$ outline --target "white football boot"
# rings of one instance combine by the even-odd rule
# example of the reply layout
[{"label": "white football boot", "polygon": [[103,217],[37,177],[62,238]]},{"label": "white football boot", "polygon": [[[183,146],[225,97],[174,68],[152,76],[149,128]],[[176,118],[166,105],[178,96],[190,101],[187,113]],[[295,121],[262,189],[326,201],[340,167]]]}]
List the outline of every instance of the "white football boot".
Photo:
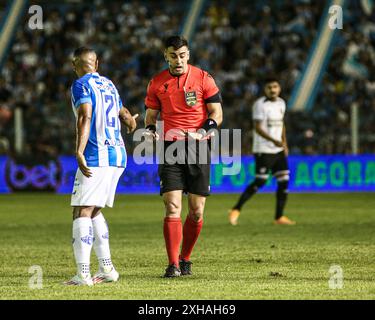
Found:
[{"label": "white football boot", "polygon": [[93,282],[90,274],[84,274],[86,275],[81,274],[77,274],[70,280],[63,283],[66,285],[82,285],[93,286]]},{"label": "white football boot", "polygon": [[119,277],[119,273],[116,271],[114,267],[111,267],[107,269],[105,268],[96,273],[92,279],[92,282],[95,284],[110,282],[114,282],[118,281]]}]

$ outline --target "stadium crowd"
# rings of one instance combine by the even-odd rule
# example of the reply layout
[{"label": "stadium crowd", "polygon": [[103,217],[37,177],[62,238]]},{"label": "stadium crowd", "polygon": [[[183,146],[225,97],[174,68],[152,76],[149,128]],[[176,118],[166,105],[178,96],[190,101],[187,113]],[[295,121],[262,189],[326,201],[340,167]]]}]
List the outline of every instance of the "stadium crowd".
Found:
[{"label": "stadium crowd", "polygon": [[[99,72],[111,78],[119,89],[120,94],[131,112],[144,114],[144,100],[147,84],[151,76],[166,66],[162,56],[162,39],[168,35],[180,33],[189,8],[189,3],[170,0],[156,1],[110,1],[97,0],[88,2],[57,4],[46,1],[38,1],[43,9],[44,21],[43,30],[31,30],[28,26],[26,15],[22,28],[18,30],[8,58],[1,72],[0,89],[0,143],[0,151],[5,152],[7,139],[12,150],[14,135],[13,122],[6,111],[21,107],[24,111],[25,154],[41,158],[74,153],[75,124],[70,102],[70,85],[74,79],[70,59],[73,49],[87,43],[98,51],[101,63]],[[224,119],[223,128],[242,128],[242,153],[250,154],[252,132],[251,105],[262,92],[260,80],[270,73],[279,75],[283,91],[282,97],[287,100],[308,56],[309,50],[316,35],[324,6],[323,2],[305,0],[265,1],[225,0],[207,2],[191,42],[191,62],[210,72],[214,76],[223,95]],[[350,154],[350,108],[353,103],[358,104],[360,116],[360,153],[375,152],[375,55],[375,12],[367,12],[359,1],[350,1],[344,16],[344,29],[339,31],[338,41],[319,90],[314,108],[309,112],[289,112],[287,118],[287,132],[291,154]],[[127,136],[127,148],[130,153],[133,146],[131,137]],[[138,120],[142,127],[143,121],[142,115]]]}]

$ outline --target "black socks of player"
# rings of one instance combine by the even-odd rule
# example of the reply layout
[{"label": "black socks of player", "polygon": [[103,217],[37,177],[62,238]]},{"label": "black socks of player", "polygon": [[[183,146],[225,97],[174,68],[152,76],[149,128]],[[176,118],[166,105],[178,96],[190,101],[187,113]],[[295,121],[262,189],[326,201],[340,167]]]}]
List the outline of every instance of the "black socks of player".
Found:
[{"label": "black socks of player", "polygon": [[[286,204],[288,195],[288,190],[289,180],[281,180],[283,181],[278,181],[277,185],[276,200],[276,210],[275,217],[276,219],[280,218],[283,214],[284,208]],[[240,211],[245,202],[249,200],[261,187],[263,187],[267,180],[256,178],[246,189],[242,194],[236,205],[232,208]]]},{"label": "black socks of player", "polygon": [[246,189],[242,194],[239,200],[235,206],[234,205],[233,209],[240,210],[246,201],[250,199],[259,189],[259,188],[263,187],[266,182],[266,180],[264,179],[256,178]]},{"label": "black socks of player", "polygon": [[288,185],[289,181],[287,180],[281,180],[283,181],[278,181],[278,185],[276,195],[277,200],[276,201],[276,210],[275,219],[276,219],[280,218],[283,214],[284,208],[287,201],[288,191]]}]

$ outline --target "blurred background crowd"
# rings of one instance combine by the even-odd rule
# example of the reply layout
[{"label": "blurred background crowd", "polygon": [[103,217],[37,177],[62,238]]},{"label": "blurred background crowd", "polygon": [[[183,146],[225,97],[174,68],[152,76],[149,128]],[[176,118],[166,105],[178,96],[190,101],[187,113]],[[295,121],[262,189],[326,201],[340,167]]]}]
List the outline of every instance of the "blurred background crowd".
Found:
[{"label": "blurred background crowd", "polygon": [[[24,154],[42,158],[75,153],[75,124],[70,101],[70,87],[75,78],[71,65],[71,55],[74,49],[82,45],[88,45],[96,49],[99,54],[100,63],[99,72],[108,77],[115,83],[125,104],[132,113],[140,113],[139,126],[143,128],[144,99],[148,82],[152,76],[166,67],[163,57],[163,38],[180,32],[189,8],[189,3],[171,0],[155,1],[111,1],[96,0],[70,2],[38,1],[43,9],[44,30],[32,30],[28,28],[28,14],[19,30],[0,76],[0,152],[12,151],[14,137],[12,115],[14,108],[21,107],[24,112],[25,144]],[[242,128],[242,153],[247,154],[251,153],[252,123],[252,104],[262,93],[261,80],[269,74],[277,74],[283,89],[282,96],[288,103],[294,84],[301,72],[318,29],[320,20],[325,6],[324,1],[302,0],[247,1],[241,0],[208,1],[191,42],[191,63],[209,71],[215,79],[222,92],[224,113],[223,128]],[[366,12],[360,1],[350,0],[344,16],[344,28],[340,32],[313,108],[310,112],[288,112],[286,120],[290,154],[350,154],[350,108],[353,103],[358,104],[360,117],[360,153],[375,153],[375,12]],[[128,153],[134,147],[130,136],[126,136]]]}]

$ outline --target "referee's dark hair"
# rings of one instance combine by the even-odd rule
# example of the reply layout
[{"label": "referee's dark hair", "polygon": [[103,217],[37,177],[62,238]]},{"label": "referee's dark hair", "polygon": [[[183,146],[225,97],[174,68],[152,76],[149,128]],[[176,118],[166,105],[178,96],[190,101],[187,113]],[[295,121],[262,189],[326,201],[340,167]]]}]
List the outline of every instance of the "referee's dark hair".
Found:
[{"label": "referee's dark hair", "polygon": [[182,47],[184,46],[188,47],[188,42],[184,37],[177,35],[173,35],[175,36],[171,36],[165,39],[164,43],[165,49],[172,46],[175,50],[177,50]]}]

